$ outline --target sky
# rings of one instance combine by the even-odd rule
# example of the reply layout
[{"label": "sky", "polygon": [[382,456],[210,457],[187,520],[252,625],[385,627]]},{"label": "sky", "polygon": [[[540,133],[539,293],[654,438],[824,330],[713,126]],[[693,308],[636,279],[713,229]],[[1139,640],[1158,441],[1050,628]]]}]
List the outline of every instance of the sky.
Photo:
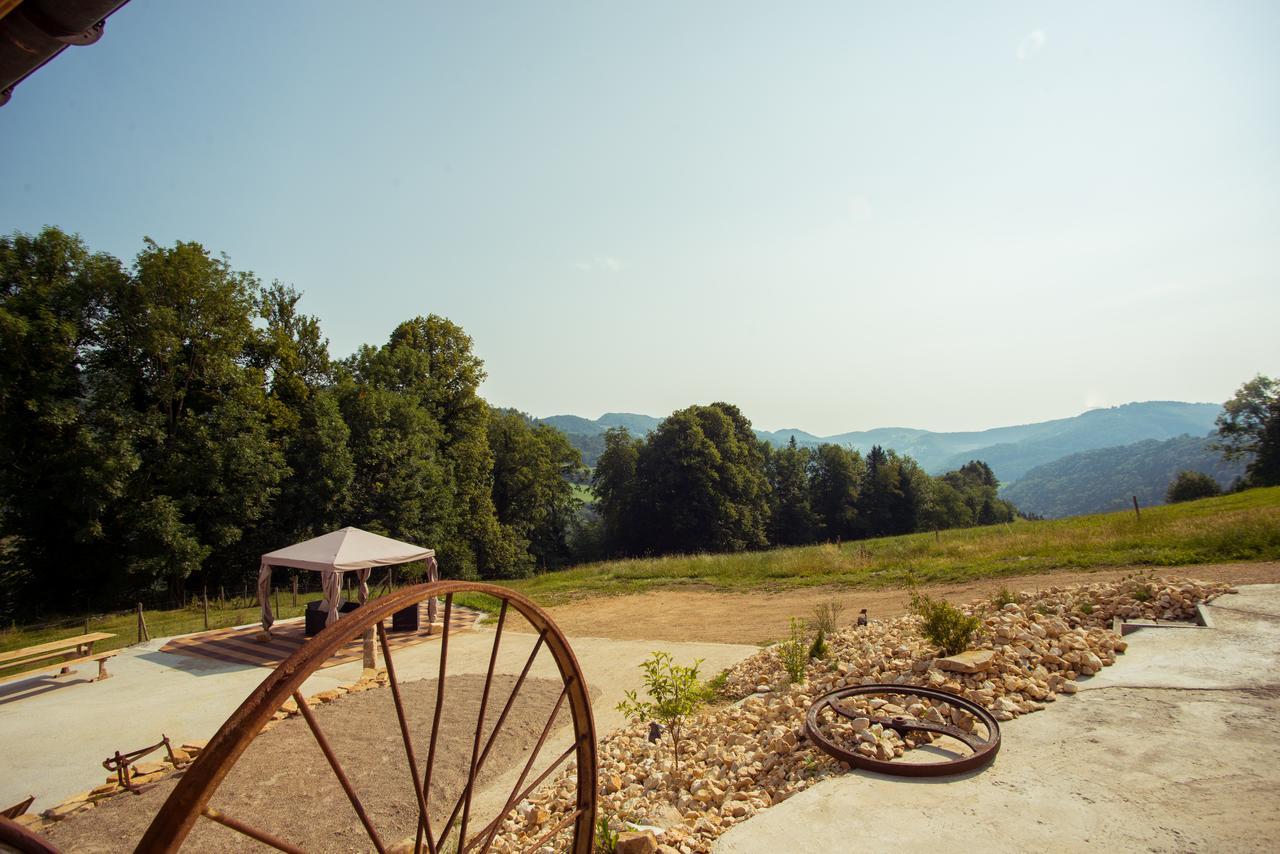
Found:
[{"label": "sky", "polygon": [[90,247],[131,261],[146,235],[162,243],[194,239],[265,281],[280,280],[304,292],[302,310],[318,317],[335,357],[384,341],[399,322],[434,312],[462,325],[486,365],[485,398],[538,416],[626,411],[661,416],[694,403],[734,402],[759,429],[799,428],[821,435],[892,425],[957,431],[1044,420],[1137,400],[1224,401],[1254,373],[1280,374],[1280,4],[1272,2],[548,3],[461,4],[133,0],[110,19],[98,45],[71,48],[19,86],[0,112],[0,233],[34,232],[48,223],[80,234]]}]

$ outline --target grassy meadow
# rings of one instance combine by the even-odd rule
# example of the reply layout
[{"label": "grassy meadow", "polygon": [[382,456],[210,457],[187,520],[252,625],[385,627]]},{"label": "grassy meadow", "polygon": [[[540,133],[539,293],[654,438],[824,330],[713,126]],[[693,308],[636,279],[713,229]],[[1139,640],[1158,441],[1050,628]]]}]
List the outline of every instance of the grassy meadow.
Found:
[{"label": "grassy meadow", "polygon": [[1197,501],[1142,509],[1140,519],[1131,511],[1054,520],[1029,522],[830,544],[726,555],[691,555],[612,561],[580,566],[515,582],[512,586],[545,605],[590,596],[637,592],[663,587],[692,585],[736,591],[824,585],[857,586],[897,586],[912,582],[923,584],[1036,573],[1055,570],[1130,565],[1153,567],[1223,562],[1280,559],[1280,486]]},{"label": "grassy meadow", "polygon": [[[684,586],[737,591],[815,586],[878,587],[961,581],[974,578],[1024,575],[1062,569],[1129,566],[1156,567],[1253,560],[1280,560],[1280,486],[1180,504],[1142,509],[1140,519],[1132,511],[1039,522],[1020,521],[1013,524],[737,554],[688,555],[612,561],[589,564],[511,582],[510,586],[546,606],[582,598]],[[50,626],[0,628],[0,652],[83,633],[86,627],[72,618]],[[145,611],[152,638],[198,631],[204,627],[203,609],[197,605],[182,609]],[[135,613],[91,617],[88,630],[113,632],[118,636],[96,647],[104,650],[137,642]],[[221,609],[210,605],[210,628],[249,624],[258,621],[257,604],[241,603]],[[320,597],[318,592],[301,595],[295,607],[290,594],[281,591],[278,619],[300,615],[308,600]],[[483,607],[492,600],[459,597],[459,603]]]}]

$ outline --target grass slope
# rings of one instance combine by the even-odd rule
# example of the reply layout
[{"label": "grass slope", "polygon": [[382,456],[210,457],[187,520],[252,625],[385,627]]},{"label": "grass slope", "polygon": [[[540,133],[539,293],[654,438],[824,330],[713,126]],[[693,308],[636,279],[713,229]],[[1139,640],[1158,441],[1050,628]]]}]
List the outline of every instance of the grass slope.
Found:
[{"label": "grass slope", "polygon": [[1054,570],[1133,565],[1154,567],[1237,561],[1280,559],[1280,487],[1248,491],[1189,503],[1144,509],[1139,520],[1131,511],[1058,520],[956,530],[861,541],[738,554],[675,556],[596,563],[542,575],[511,585],[545,605],[588,596],[638,592],[661,587],[692,585],[738,591],[824,585],[877,586],[960,581],[974,578],[1022,575]]},{"label": "grass slope", "polygon": [[[1168,566],[1218,562],[1280,559],[1280,487],[1276,488],[1252,490],[1222,497],[1143,510],[1139,521],[1131,511],[1050,521],[956,530],[862,541],[737,554],[677,556],[615,561],[585,565],[512,582],[510,586],[546,605],[592,596],[640,592],[656,588],[688,586],[736,591],[830,585],[853,587],[960,581],[973,578],[1023,575],[1053,570],[1113,566]],[[82,633],[86,627],[72,619],[43,627],[12,627],[0,631],[0,652]],[[203,627],[202,609],[193,608],[145,612],[152,638],[200,631]],[[136,614],[124,613],[93,618],[88,630],[113,632],[118,636],[96,646],[98,652],[136,642]],[[210,628],[256,623],[260,613],[253,606],[210,610]],[[281,593],[278,619],[300,615],[307,600],[319,598],[319,592],[300,596],[298,606],[291,606],[291,595]],[[484,608],[491,600],[460,597],[458,603]]]}]

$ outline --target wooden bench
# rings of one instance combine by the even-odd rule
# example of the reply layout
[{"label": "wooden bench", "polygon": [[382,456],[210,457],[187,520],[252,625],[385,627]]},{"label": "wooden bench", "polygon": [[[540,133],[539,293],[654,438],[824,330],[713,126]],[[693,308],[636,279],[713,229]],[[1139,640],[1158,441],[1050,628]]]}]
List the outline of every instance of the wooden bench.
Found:
[{"label": "wooden bench", "polygon": [[111,677],[106,668],[106,659],[118,655],[118,650],[93,654],[93,647],[96,642],[115,637],[112,633],[99,632],[86,634],[11,651],[0,653],[0,670],[29,665],[36,665],[16,673],[0,676],[0,684],[56,670],[61,675],[71,674],[73,665],[94,661],[98,663],[99,670],[98,675],[93,681],[99,681]]}]

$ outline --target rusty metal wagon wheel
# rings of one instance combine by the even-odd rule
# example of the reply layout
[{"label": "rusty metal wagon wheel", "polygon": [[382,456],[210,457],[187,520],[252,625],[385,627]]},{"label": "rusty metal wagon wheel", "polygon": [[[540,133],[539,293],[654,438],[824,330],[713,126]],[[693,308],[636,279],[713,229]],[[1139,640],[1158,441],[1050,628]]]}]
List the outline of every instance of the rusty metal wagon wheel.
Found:
[{"label": "rusty metal wagon wheel", "polygon": [[0,851],[16,851],[22,854],[59,854],[58,850],[42,837],[5,816],[0,815]]},{"label": "rusty metal wagon wheel", "polygon": [[[806,718],[806,735],[824,752],[855,767],[891,775],[921,777],[959,774],[982,767],[994,759],[1000,748],[1001,736],[998,722],[983,706],[949,692],[907,685],[873,684],[836,689],[821,696],[811,705]],[[832,724],[842,718],[850,721],[865,716],[869,726],[878,724],[903,736],[913,733],[925,733],[935,736],[947,736],[964,747],[948,752],[955,757],[936,762],[892,761],[865,755],[845,746],[847,742],[832,732]],[[843,702],[853,697],[904,697],[941,703],[967,713],[974,719],[972,728],[966,729],[954,724],[921,719],[904,714],[881,715],[847,709]]]},{"label": "rusty metal wagon wheel", "polygon": [[[399,840],[382,838],[300,689],[304,681],[340,649],[369,630],[375,630],[389,683],[410,778],[400,781],[418,807],[416,850],[437,854],[448,840],[457,840],[457,852],[488,851],[508,814],[553,773],[576,761],[576,800],[563,818],[548,822],[532,850],[563,834],[572,834],[566,851],[591,854],[596,813],[597,763],[594,727],[588,691],[579,665],[566,639],[544,611],[527,598],[497,585],[447,581],[414,586],[370,602],[327,627],[280,664],[226,721],[175,787],[139,843],[139,852],[177,851],[201,816],[281,851],[301,851],[298,845],[210,806],[218,787],[276,711],[292,697],[346,795],[373,848],[381,853]],[[431,778],[437,758],[437,736],[446,702],[447,662],[455,593],[492,597],[498,612],[475,732],[470,745],[470,773],[443,827],[431,822]],[[563,686],[538,739],[497,816],[480,827],[471,812],[478,777],[537,658],[544,648],[553,658]],[[396,612],[434,597],[443,598],[444,631],[439,639],[439,667],[429,744],[424,765],[416,754],[384,621]],[[512,609],[524,618],[537,634],[531,651],[496,720],[490,714],[498,701],[490,696],[503,630]],[[572,743],[542,770],[534,771],[537,758],[566,702],[572,723]],[[483,737],[486,720],[491,722],[488,738]]]}]

